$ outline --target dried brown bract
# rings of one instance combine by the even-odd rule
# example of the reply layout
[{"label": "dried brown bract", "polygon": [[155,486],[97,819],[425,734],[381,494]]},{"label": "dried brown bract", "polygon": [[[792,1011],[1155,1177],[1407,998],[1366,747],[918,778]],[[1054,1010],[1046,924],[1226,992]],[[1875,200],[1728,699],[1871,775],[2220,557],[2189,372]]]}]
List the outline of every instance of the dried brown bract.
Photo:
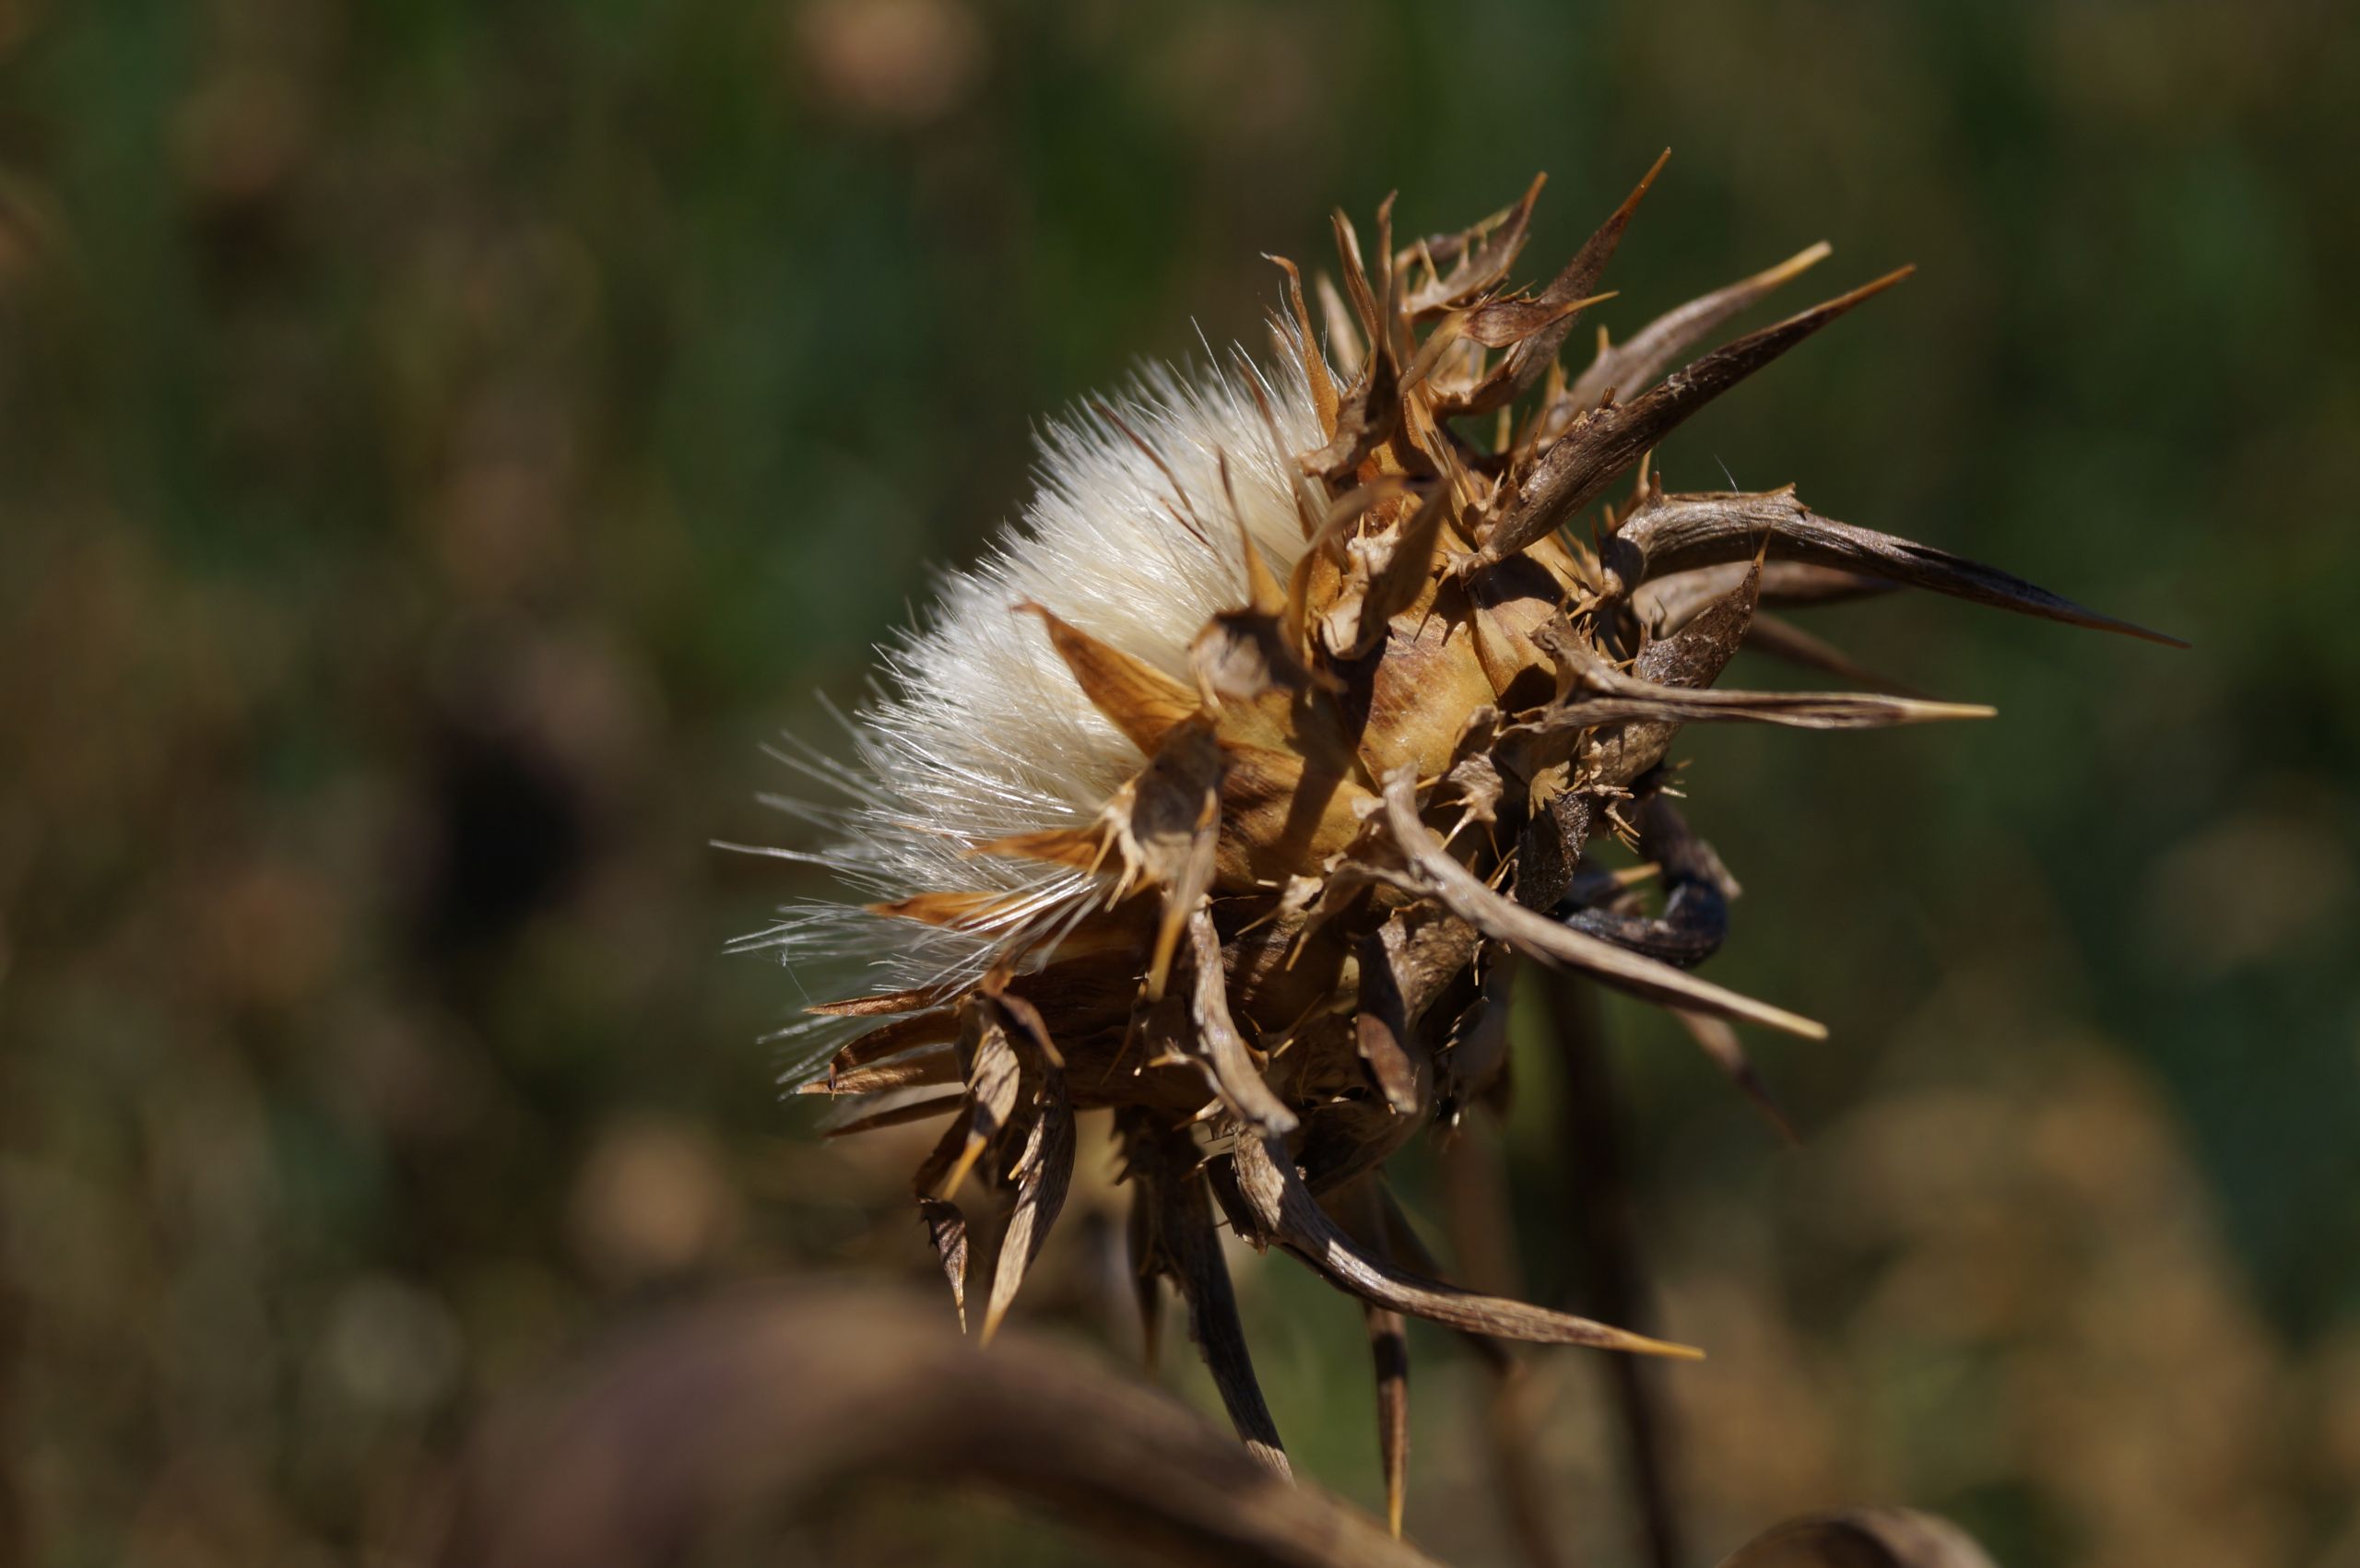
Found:
[{"label": "dried brown bract", "polygon": [[[1282,1247],[1366,1303],[1384,1387],[1388,1484],[1398,1502],[1402,1315],[1485,1337],[1677,1356],[1696,1352],[1563,1313],[1465,1291],[1398,1261],[1384,1234],[1383,1163],[1415,1135],[1502,1092],[1504,982],[1520,961],[1563,967],[1678,1013],[1719,1063],[1759,1095],[1729,1023],[1821,1035],[1818,1023],[1696,976],[1726,934],[1736,881],[1666,792],[1666,760],[1683,725],[1728,720],[1844,729],[1988,715],[1990,710],[1878,690],[1810,693],[1723,690],[1716,683],[1743,645],[1849,673],[1844,655],[1767,612],[1911,586],[2070,624],[2154,637],[1972,560],[1817,515],[1792,492],[1674,494],[1648,469],[1649,450],[1698,408],[1904,277],[1897,271],[1671,368],[1694,343],[1825,256],[1823,245],[1670,312],[1569,376],[1558,361],[1655,170],[1566,266],[1537,291],[1508,287],[1535,195],[1470,230],[1396,247],[1387,203],[1371,252],[1336,218],[1340,287],[1319,280],[1329,336],[1322,352],[1292,265],[1270,371],[1244,365],[1208,387],[1165,379],[1054,439],[1047,479],[1023,529],[978,572],[954,579],[935,624],[892,653],[894,689],[855,725],[858,764],[804,763],[855,796],[840,844],[821,856],[877,895],[869,918],[797,910],[769,937],[798,963],[831,950],[875,959],[891,984],[818,1010],[859,1025],[802,1087],[851,1101],[843,1131],[924,1115],[951,1118],[914,1189],[957,1300],[988,1253],[984,1336],[998,1324],[1058,1209],[1074,1162],[1074,1113],[1111,1107],[1135,1192],[1137,1267],[1176,1286],[1240,1434],[1275,1468],[1285,1462],[1249,1366],[1213,1229],[1216,1211],[1256,1244]],[[1591,854],[1611,834],[1658,871],[1659,903]],[[997,1244],[971,1249],[968,1187],[1008,1194]],[[1619,485],[1585,540],[1566,529]]]}]

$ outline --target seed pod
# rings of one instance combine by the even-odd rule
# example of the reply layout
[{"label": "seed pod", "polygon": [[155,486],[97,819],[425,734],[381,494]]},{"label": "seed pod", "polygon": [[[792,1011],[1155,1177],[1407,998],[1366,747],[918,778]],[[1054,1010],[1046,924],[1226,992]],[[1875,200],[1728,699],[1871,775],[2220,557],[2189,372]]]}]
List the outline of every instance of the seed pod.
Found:
[{"label": "seed pod", "polygon": [[[1724,939],[1735,880],[1663,796],[1664,760],[1684,724],[1736,720],[1827,729],[1986,716],[1990,710],[1892,694],[1721,691],[1715,682],[1749,640],[1843,671],[1841,654],[1759,610],[1913,586],[2080,626],[2154,637],[1968,560],[1816,515],[1788,489],[1756,495],[1667,493],[1646,454],[1688,415],[1906,274],[1898,271],[1663,372],[1676,356],[1823,256],[1823,246],[1665,315],[1570,382],[1557,361],[1655,171],[1539,292],[1507,289],[1536,194],[1469,230],[1394,251],[1388,202],[1371,265],[1339,214],[1339,289],[1320,279],[1330,336],[1322,350],[1292,264],[1272,359],[1188,381],[1161,371],[1049,433],[1042,489],[983,564],[950,578],[931,619],[884,654],[890,688],[852,724],[852,759],[790,759],[845,797],[824,863],[863,900],[796,907],[757,938],[799,969],[857,959],[876,984],[816,1009],[796,1086],[852,1099],[844,1127],[953,1114],[917,1194],[953,1287],[964,1288],[970,1234],[961,1180],[1013,1191],[1013,1229],[996,1250],[985,1326],[997,1324],[1057,1211],[1076,1111],[1112,1107],[1136,1185],[1139,1267],[1177,1282],[1241,1434],[1274,1466],[1285,1464],[1236,1327],[1209,1205],[1257,1244],[1280,1245],[1367,1304],[1386,1372],[1388,1432],[1400,1431],[1399,1315],[1425,1316],[1478,1336],[1679,1356],[1695,1352],[1557,1312],[1468,1291],[1401,1266],[1365,1216],[1384,1212],[1383,1162],[1417,1133],[1498,1091],[1505,977],[1521,961],[1565,967],[1675,1012],[1758,1094],[1728,1022],[1820,1035],[1818,1024],[1691,973]],[[1660,914],[1589,851],[1617,834],[1662,865]],[[1564,526],[1635,469],[1630,497],[1584,545]]]}]

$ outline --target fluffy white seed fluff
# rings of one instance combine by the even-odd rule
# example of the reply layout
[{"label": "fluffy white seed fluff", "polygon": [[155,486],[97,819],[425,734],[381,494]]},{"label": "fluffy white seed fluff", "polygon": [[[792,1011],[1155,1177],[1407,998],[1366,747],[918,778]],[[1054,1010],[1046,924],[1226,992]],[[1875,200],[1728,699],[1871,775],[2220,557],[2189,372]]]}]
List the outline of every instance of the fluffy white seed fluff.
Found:
[{"label": "fluffy white seed fluff", "polygon": [[[798,746],[785,760],[839,797],[838,803],[777,802],[832,835],[818,852],[771,851],[832,868],[847,898],[793,905],[739,949],[773,948],[814,998],[977,977],[1002,951],[1090,912],[1105,880],[1073,869],[964,853],[991,839],[1087,822],[1145,760],[1083,696],[1037,618],[1016,607],[1034,601],[1091,635],[1186,681],[1187,645],[1212,614],[1244,602],[1239,523],[1282,574],[1304,547],[1286,466],[1319,439],[1298,343],[1260,383],[1277,424],[1278,446],[1242,371],[1186,377],[1159,366],[1144,370],[1122,396],[1050,424],[1043,435],[1037,489],[1021,516],[973,568],[947,573],[923,622],[879,650],[885,681],[852,719],[849,763]],[[862,903],[957,889],[1023,895],[1011,912],[985,931],[951,931],[870,914]],[[789,1079],[812,1071],[841,1031],[818,1021],[787,1029]]]}]

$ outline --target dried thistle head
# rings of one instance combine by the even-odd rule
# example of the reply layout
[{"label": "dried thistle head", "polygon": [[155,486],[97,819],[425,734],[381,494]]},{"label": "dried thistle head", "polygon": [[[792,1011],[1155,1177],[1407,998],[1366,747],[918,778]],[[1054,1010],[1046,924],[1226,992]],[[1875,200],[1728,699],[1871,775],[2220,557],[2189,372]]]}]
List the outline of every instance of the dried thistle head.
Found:
[{"label": "dried thistle head", "polygon": [[[1493,1337],[1682,1355],[1686,1350],[1565,1314],[1461,1291],[1434,1279],[1383,1188],[1383,1162],[1414,1135],[1503,1091],[1506,993],[1521,961],[1569,967],[1691,1020],[1723,1063],[1741,1070],[1729,1020],[1817,1036],[1818,1024],[1693,975],[1722,940],[1734,882],[1665,789],[1667,754],[1684,724],[1735,720],[1837,729],[1985,715],[1989,711],[1889,694],[1721,691],[1713,685],[1741,644],[1844,674],[1855,666],[1772,610],[1912,586],[2078,625],[2152,636],[1968,560],[1815,514],[1792,491],[1670,493],[1647,466],[1649,449],[1697,408],[1905,275],[1898,271],[1673,368],[1688,349],[1827,253],[1823,245],[1667,313],[1569,375],[1558,360],[1655,169],[1545,288],[1508,287],[1538,192],[1467,230],[1398,247],[1382,207],[1371,265],[1349,220],[1334,219],[1341,288],[1319,278],[1325,348],[1291,263],[1270,360],[1190,383],[1162,373],[1051,435],[1041,493],[987,561],[950,580],[933,619],[887,654],[891,687],[854,723],[855,760],[801,764],[847,795],[838,843],[819,856],[876,902],[794,908],[759,938],[790,961],[866,959],[879,984],[814,1010],[824,1031],[798,1086],[845,1100],[838,1131],[949,1116],[915,1182],[917,1201],[963,1314],[971,1234],[962,1187],[1006,1193],[981,1326],[995,1328],[1060,1208],[1073,1161],[1075,1111],[1110,1106],[1134,1190],[1138,1267],[1175,1284],[1242,1436],[1282,1466],[1239,1335],[1213,1225],[1216,1208],[1246,1237],[1289,1249],[1378,1314],[1410,1314]],[[1591,853],[1612,837],[1650,868],[1661,902]],[[1583,543],[1565,530],[1621,483]]]}]

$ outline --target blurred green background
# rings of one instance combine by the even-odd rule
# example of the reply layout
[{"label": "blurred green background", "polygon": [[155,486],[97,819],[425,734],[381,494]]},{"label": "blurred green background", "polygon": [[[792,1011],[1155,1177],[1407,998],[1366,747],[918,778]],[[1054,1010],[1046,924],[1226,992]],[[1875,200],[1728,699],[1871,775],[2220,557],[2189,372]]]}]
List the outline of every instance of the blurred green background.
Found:
[{"label": "blurred green background", "polygon": [[[1831,1043],[1755,1043],[1808,1143],[1788,1151],[1666,1024],[1619,1009],[1617,1054],[1666,1331],[1713,1353],[1675,1374],[1681,1499],[1699,1562],[1779,1516],[1835,1502],[1905,1501],[1953,1513],[2014,1565],[2360,1564],[2360,28],[2331,4],[1190,4],[981,0],[8,0],[0,6],[0,1562],[409,1562],[420,1515],[475,1419],[659,1299],[776,1270],[932,1271],[900,1196],[907,1149],[820,1147],[758,1038],[800,1005],[797,980],[719,949],[803,884],[706,841],[793,842],[766,737],[832,733],[815,694],[856,698],[870,645],[1021,501],[1034,420],[1153,357],[1259,337],[1276,251],[1321,261],[1330,206],[1363,214],[1397,186],[1407,232],[1457,226],[1551,172],[1526,275],[1550,271],[1667,143],[1675,154],[1610,273],[1616,329],[1825,237],[1823,293],[1914,259],[1919,277],[1695,420],[1659,456],[1676,486],[1799,484],[1821,511],[1966,552],[2195,643],[2182,654],[1929,601],[1833,609],[1813,623],[1906,680],[2002,709],[1996,724],[1866,736],[1691,733],[1693,816],[1749,886],[1716,978],[1827,1020]],[[1305,1468],[1363,1501],[1377,1491],[1358,1314],[1277,1260],[1241,1280],[1273,1409]],[[1064,1562],[1091,1550],[997,1504],[892,1493],[831,1510],[747,1561]],[[1474,1377],[1446,1337],[1418,1337],[1411,1530],[1454,1562],[1512,1562],[1486,1482]],[[1595,1360],[1540,1356],[1544,1464],[1569,1550],[1629,1560]],[[1118,1347],[1091,1185],[1020,1312]],[[1565,1220],[1545,1114],[1511,1129],[1517,1227],[1535,1279],[1562,1277]]]}]

